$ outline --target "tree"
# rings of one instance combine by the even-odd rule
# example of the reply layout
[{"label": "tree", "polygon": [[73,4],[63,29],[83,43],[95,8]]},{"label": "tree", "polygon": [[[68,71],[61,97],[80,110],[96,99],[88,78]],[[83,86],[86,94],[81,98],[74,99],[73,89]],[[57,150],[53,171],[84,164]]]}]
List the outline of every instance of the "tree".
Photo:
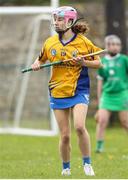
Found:
[{"label": "tree", "polygon": [[125,15],[125,0],[106,0],[106,19],[107,23],[106,30],[106,35],[112,34],[116,34],[117,35],[121,38],[123,46],[122,48],[122,52],[125,53],[127,52],[127,47],[126,43],[127,45],[126,38],[126,32]]}]

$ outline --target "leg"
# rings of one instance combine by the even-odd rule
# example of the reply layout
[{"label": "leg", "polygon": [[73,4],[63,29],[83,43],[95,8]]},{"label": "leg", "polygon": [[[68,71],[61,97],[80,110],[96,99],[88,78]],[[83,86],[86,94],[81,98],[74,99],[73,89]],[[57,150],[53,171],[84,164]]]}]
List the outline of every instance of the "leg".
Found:
[{"label": "leg", "polygon": [[97,123],[98,121],[99,116],[98,118],[99,110],[97,110],[94,116],[94,118],[96,121]]},{"label": "leg", "polygon": [[74,126],[78,137],[78,141],[80,149],[81,152],[83,157],[86,156],[90,156],[90,139],[87,129],[85,127],[85,121],[87,113],[88,106],[83,104],[78,104],[74,106],[73,110],[74,122]]},{"label": "leg", "polygon": [[119,117],[122,125],[127,132],[128,132],[128,111],[120,111],[119,113]]},{"label": "leg", "polygon": [[73,110],[74,122],[74,126],[78,137],[78,141],[81,153],[82,153],[84,169],[85,174],[89,176],[94,176],[94,172],[91,165],[91,158],[90,160],[91,152],[90,141],[90,137],[87,130],[85,126],[85,122],[88,108],[88,106],[84,104],[78,104],[74,106]]},{"label": "leg", "polygon": [[108,124],[111,113],[110,111],[104,109],[100,109],[98,112],[98,119],[97,123],[96,132],[97,145],[96,150],[97,152],[101,152],[103,148],[103,144],[104,138],[105,130]]},{"label": "leg", "polygon": [[60,133],[60,142],[59,144],[60,154],[63,162],[69,162],[70,160],[70,131],[69,116],[69,109],[64,109],[66,110],[54,110],[54,113],[59,127]]},{"label": "leg", "polygon": [[104,109],[100,109],[98,112],[98,118],[96,130],[96,136],[97,140],[103,140],[104,138],[104,136],[105,130],[108,124],[111,113],[110,111]]}]

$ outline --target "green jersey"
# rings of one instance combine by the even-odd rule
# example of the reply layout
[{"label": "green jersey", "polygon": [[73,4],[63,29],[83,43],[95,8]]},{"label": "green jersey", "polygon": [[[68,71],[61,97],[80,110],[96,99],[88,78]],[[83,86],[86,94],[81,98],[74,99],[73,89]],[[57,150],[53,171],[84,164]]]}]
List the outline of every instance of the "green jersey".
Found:
[{"label": "green jersey", "polygon": [[103,92],[110,93],[117,93],[123,91],[128,90],[128,57],[125,55],[121,54],[117,54],[117,55],[111,58],[110,57],[106,55],[106,56],[102,58],[102,62],[104,66],[98,70],[98,77],[102,79],[103,79]]}]

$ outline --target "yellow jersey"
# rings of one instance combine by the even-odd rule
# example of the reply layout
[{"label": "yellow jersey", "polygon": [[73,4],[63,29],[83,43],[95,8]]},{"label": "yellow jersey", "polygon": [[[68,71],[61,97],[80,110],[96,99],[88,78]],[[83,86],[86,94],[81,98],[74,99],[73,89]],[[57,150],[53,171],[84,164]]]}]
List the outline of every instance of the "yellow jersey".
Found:
[{"label": "yellow jersey", "polygon": [[[84,66],[78,65],[72,62],[68,62],[67,64],[66,62],[59,65],[56,65],[52,67],[52,71],[51,78],[49,82],[49,87],[50,95],[55,98],[62,98],[71,97],[79,93],[84,93],[88,94],[89,92],[89,83],[88,68]],[[39,59],[42,63],[45,63],[47,59],[51,62],[62,60],[62,61],[68,59],[79,56],[84,55],[101,50],[101,49],[97,47],[88,39],[83,35],[81,34],[74,34],[73,38],[68,42],[64,44],[58,34],[55,35],[47,39],[42,49]],[[96,58],[92,56],[90,60],[94,60]]]}]

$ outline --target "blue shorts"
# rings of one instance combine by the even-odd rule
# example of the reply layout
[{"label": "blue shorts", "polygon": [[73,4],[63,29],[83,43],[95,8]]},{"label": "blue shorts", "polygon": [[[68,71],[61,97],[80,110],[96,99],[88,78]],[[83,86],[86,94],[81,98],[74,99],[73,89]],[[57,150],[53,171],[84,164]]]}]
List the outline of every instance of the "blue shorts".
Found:
[{"label": "blue shorts", "polygon": [[64,98],[54,98],[50,96],[50,105],[51,109],[63,109],[70,108],[76,105],[77,104],[82,104],[80,103],[88,105],[89,103],[89,94],[78,94],[72,97]]}]

